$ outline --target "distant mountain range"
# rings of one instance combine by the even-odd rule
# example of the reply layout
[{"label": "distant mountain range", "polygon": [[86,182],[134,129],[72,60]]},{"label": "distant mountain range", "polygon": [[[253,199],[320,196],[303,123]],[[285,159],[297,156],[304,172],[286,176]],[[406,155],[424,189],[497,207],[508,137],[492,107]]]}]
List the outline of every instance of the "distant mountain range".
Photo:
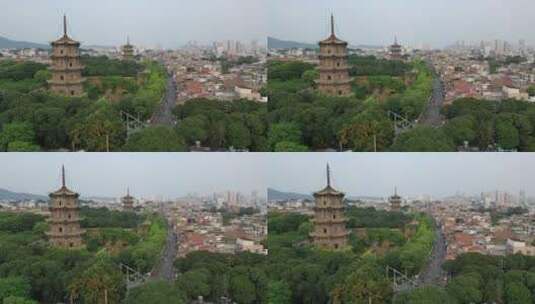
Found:
[{"label": "distant mountain range", "polygon": [[0,200],[14,200],[18,201],[27,200],[48,200],[48,197],[43,195],[39,195],[27,193],[20,193],[14,192],[4,189],[0,189]]},{"label": "distant mountain range", "polygon": [[268,37],[267,41],[268,49],[282,49],[303,48],[314,49],[319,48],[317,44],[306,43],[296,42],[297,41],[281,40],[276,38],[270,37]]},{"label": "distant mountain range", "polygon": [[[282,40],[272,37],[268,37],[268,49],[290,49],[299,48],[306,49],[304,48],[311,49],[317,49],[319,44],[313,43],[305,43],[287,40]],[[349,45],[349,49],[382,49],[384,46],[370,45]]]},{"label": "distant mountain range", "polygon": [[5,48],[17,49],[30,48],[34,48],[49,49],[50,45],[31,42],[21,41],[17,41],[13,40],[3,37],[0,36],[0,49]]},{"label": "distant mountain range", "polygon": [[269,187],[267,193],[268,197],[268,201],[289,200],[302,200],[307,199],[312,200],[313,196],[311,195],[298,193],[290,192],[285,192],[277,190],[270,188]]}]

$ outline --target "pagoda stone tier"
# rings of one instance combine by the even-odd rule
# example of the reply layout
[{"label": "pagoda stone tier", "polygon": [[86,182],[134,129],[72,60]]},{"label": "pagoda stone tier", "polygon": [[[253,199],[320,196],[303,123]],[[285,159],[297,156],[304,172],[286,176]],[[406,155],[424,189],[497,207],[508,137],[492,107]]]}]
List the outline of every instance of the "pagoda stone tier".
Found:
[{"label": "pagoda stone tier", "polygon": [[318,68],[320,77],[316,82],[319,92],[326,95],[337,96],[347,96],[352,94],[351,84],[352,80],[349,75],[348,57],[347,48],[347,42],[341,40],[336,37],[334,30],[334,19],[331,14],[331,35],[326,39],[319,42],[320,51],[319,58],[320,63]]},{"label": "pagoda stone tier", "polygon": [[314,193],[315,202],[313,223],[315,228],[310,234],[315,246],[322,249],[331,250],[339,250],[345,248],[347,245],[349,232],[346,229],[346,225],[347,219],[344,214],[345,213],[344,198],[344,193],[338,191],[331,187],[330,182],[330,175],[329,168],[327,165],[327,186],[322,190]]},{"label": "pagoda stone tier", "polygon": [[49,224],[49,229],[46,234],[51,245],[56,247],[72,249],[76,249],[83,248],[84,246],[82,238],[85,232],[80,226],[81,219],[79,214],[80,208],[78,200],[79,194],[68,189],[65,185],[65,172],[62,166],[62,187],[58,190],[49,194],[50,200],[49,208],[51,216],[48,220]]},{"label": "pagoda stone tier", "polygon": [[67,23],[66,16],[64,16],[64,35],[59,39],[51,43],[52,49],[50,70],[52,73],[52,77],[48,82],[50,90],[56,94],[67,96],[80,96],[84,94],[83,87],[84,79],[82,76],[82,71],[85,67],[81,64],[80,55],[80,43],[70,38],[67,34]]}]

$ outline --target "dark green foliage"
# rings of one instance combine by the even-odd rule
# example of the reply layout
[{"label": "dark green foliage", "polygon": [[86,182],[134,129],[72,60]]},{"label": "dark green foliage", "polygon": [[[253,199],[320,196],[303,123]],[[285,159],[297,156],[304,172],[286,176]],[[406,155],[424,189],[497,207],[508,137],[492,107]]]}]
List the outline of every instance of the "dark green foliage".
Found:
[{"label": "dark green foliage", "polygon": [[109,209],[105,207],[97,208],[81,207],[80,214],[82,218],[81,226],[85,228],[134,228],[140,225],[145,220],[145,216],[137,214],[133,212],[123,212]]},{"label": "dark green foliage", "polygon": [[499,149],[525,151],[531,151],[535,150],[535,105],[522,101],[512,100],[494,101],[470,99],[459,99],[443,109],[443,112],[449,120],[445,127],[446,133],[459,145],[462,141],[467,140],[471,146],[475,146],[482,150],[492,150]]},{"label": "dark green foliage", "polygon": [[390,212],[382,210],[377,210],[371,207],[365,208],[349,207],[346,211],[346,215],[349,219],[348,224],[348,228],[396,228],[401,229],[412,220],[412,218],[400,212]]},{"label": "dark green foliage", "polygon": [[445,134],[443,130],[430,127],[418,126],[400,135],[390,149],[391,151],[404,152],[455,152],[455,146],[453,140]]},{"label": "dark green foliage", "polygon": [[[111,60],[104,57],[85,57],[87,69],[99,72],[90,73],[101,75],[97,85],[87,82],[86,87],[88,96],[73,98],[51,95],[46,88],[46,80],[50,76],[44,65],[28,63],[21,64],[10,62],[2,62],[0,68],[6,71],[5,78],[0,77],[0,151],[27,151],[68,149],[94,151],[106,151],[108,138],[110,151],[120,151],[126,140],[126,132],[121,111],[127,112],[134,116],[138,116],[142,120],[146,120],[151,116],[165,91],[167,73],[162,66],[153,62],[146,62],[141,65],[136,63]],[[120,100],[112,103],[102,98],[103,94],[121,88]],[[131,76],[135,77],[139,69],[146,69],[147,75],[144,85],[139,86]]]},{"label": "dark green foliage", "polygon": [[[119,303],[125,294],[125,289],[123,276],[118,266],[119,262],[127,263],[134,268],[138,267],[142,272],[152,268],[165,243],[166,235],[166,223],[161,217],[150,217],[149,232],[138,236],[135,229],[127,230],[123,228],[103,228],[100,241],[105,242],[117,239],[127,240],[128,247],[117,256],[111,256],[103,249],[96,255],[85,250],[64,250],[50,247],[44,233],[48,226],[41,215],[0,213],[0,302],[14,304],[33,304],[37,303],[51,304],[67,302],[71,294],[77,302],[83,299],[83,303],[96,303],[95,298],[101,299],[106,289],[111,303]],[[117,216],[112,212],[97,209],[93,212],[86,210],[81,213],[87,222],[105,226],[133,226],[133,220],[126,217]],[[125,255],[132,260],[124,259]]]},{"label": "dark green foliage", "polygon": [[458,303],[523,303],[530,304],[535,296],[535,261],[535,257],[531,257],[519,255],[512,255],[504,257],[496,256],[489,256],[473,253],[460,255],[456,260],[446,262],[442,267],[453,276],[447,287],[448,292],[452,297],[456,298]]},{"label": "dark green foliage", "polygon": [[10,213],[0,213],[0,233],[5,232],[16,233],[28,231],[31,231],[37,223],[45,221],[43,216],[30,213],[18,213],[14,214]]},{"label": "dark green foliage", "polygon": [[11,61],[0,61],[0,80],[8,79],[9,80],[18,81],[28,79],[32,79],[37,72],[46,68],[46,65],[30,61],[23,62],[19,63]]},{"label": "dark green foliage", "polygon": [[[314,80],[318,77],[314,65],[297,61],[291,62],[270,61],[268,68],[268,83],[266,90],[269,99],[268,106],[268,119],[270,126],[270,149],[277,151],[301,151],[312,150],[337,149],[359,151],[386,151],[392,145],[394,138],[394,124],[390,117],[389,111],[405,116],[410,120],[416,119],[423,110],[431,90],[431,75],[424,63],[416,62],[409,64],[384,61],[379,69],[367,72],[366,84],[353,83],[354,97],[331,97],[318,94],[314,87]],[[407,87],[401,77],[405,77],[412,68],[416,69],[411,86]],[[377,62],[375,58],[363,57],[353,57],[353,64],[357,64],[361,61]]]},{"label": "dark green foliage", "polygon": [[170,303],[179,304],[188,303],[182,291],[172,284],[164,281],[152,281],[142,286],[135,288],[129,292],[128,296],[125,301],[126,304],[136,304],[140,303],[149,304],[165,304]]},{"label": "dark green foliage", "polygon": [[[399,229],[411,219],[403,215],[370,209],[350,208],[346,215],[353,224],[359,223],[359,227],[368,228],[368,240],[357,238],[355,234],[351,234],[350,241],[352,248],[346,250],[334,252],[318,250],[310,244],[309,234],[312,228],[309,216],[293,213],[269,213],[268,222],[269,276],[268,298],[281,299],[282,303],[366,303],[372,298],[372,303],[390,303],[392,296],[392,290],[384,272],[386,264],[402,270],[402,266],[415,265],[413,269],[407,267],[407,273],[415,274],[425,262],[434,237],[432,222],[426,216],[415,216],[419,220],[416,235],[406,242]],[[386,255],[374,257],[373,254],[361,254],[370,248],[370,243],[384,241],[389,240],[397,248]]]},{"label": "dark green foliage", "polygon": [[293,79],[298,79],[302,77],[305,72],[314,68],[314,65],[307,63],[296,61],[288,62],[270,61],[268,64],[268,80],[278,80],[285,81]]},{"label": "dark green foliage", "polygon": [[195,145],[195,141],[200,141],[203,146],[207,146],[214,150],[226,150],[231,147],[242,150],[244,149],[252,151],[265,151],[267,148],[266,135],[267,131],[266,112],[266,106],[257,102],[245,100],[227,101],[223,101],[203,99],[192,99],[176,107],[174,112],[178,120],[178,134],[184,138],[189,147]]},{"label": "dark green foliage", "polygon": [[393,302],[393,304],[427,304],[431,303],[442,304],[457,304],[457,302],[448,294],[444,288],[433,286],[424,286],[408,292],[403,292],[398,295]]},{"label": "dark green foliage", "polygon": [[406,73],[411,70],[411,65],[400,61],[394,61],[383,59],[378,59],[374,56],[366,56],[352,55],[348,57],[348,62],[352,67],[350,71],[351,76],[375,76],[379,75],[398,76],[402,76]]},{"label": "dark green foliage", "polygon": [[135,61],[126,61],[115,59],[110,59],[106,56],[91,57],[91,56],[86,55],[81,57],[81,63],[86,66],[83,71],[83,76],[125,76],[134,77],[143,70],[143,66]]},{"label": "dark green foliage", "polygon": [[268,270],[267,265],[267,257],[263,255],[244,253],[235,255],[223,254],[217,254],[199,251],[190,253],[186,257],[177,259],[175,265],[180,274],[177,279],[177,287],[185,293],[188,299],[193,300],[200,296],[211,301],[216,302],[222,297],[227,297],[238,303],[265,303],[267,297],[266,292],[268,288],[267,274]]},{"label": "dark green foliage", "polygon": [[187,150],[183,139],[176,130],[171,127],[163,126],[148,127],[130,136],[130,137],[125,144],[122,149],[129,152],[182,152]]}]

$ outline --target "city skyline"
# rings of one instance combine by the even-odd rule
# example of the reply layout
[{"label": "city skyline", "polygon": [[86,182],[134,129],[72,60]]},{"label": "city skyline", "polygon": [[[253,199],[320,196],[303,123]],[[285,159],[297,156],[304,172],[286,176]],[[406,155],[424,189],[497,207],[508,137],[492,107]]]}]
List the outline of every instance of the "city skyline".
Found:
[{"label": "city skyline", "polygon": [[535,9],[535,3],[527,0],[506,1],[502,0],[478,0],[469,2],[458,0],[439,0],[431,1],[419,0],[397,1],[382,0],[365,2],[357,2],[349,0],[322,0],[311,2],[303,0],[284,1],[274,0],[269,3],[268,15],[269,35],[280,39],[311,43],[315,43],[329,34],[329,17],[332,12],[335,16],[336,32],[341,39],[348,41],[350,45],[387,45],[392,44],[396,36],[402,45],[444,47],[461,40],[470,41],[481,41],[508,40],[514,42],[524,39],[529,43],[534,43],[530,30],[535,24],[529,13]]},{"label": "city skyline", "polygon": [[356,154],[338,153],[315,154],[299,153],[287,153],[283,155],[275,155],[271,157],[266,179],[270,182],[269,187],[281,191],[309,194],[326,186],[325,165],[329,163],[331,170],[331,183],[337,190],[345,193],[346,197],[359,196],[387,197],[393,194],[396,186],[398,195],[405,197],[413,197],[423,195],[430,195],[437,199],[461,193],[478,196],[483,192],[498,190],[518,194],[520,190],[524,190],[527,196],[535,196],[535,192],[529,182],[535,178],[535,155],[513,153],[515,154],[493,153],[478,154],[466,153],[360,153]]},{"label": "city skyline", "polygon": [[129,35],[132,44],[138,46],[173,48],[181,47],[190,41],[209,42],[223,40],[236,40],[247,41],[256,40],[264,42],[266,37],[263,6],[264,1],[228,0],[214,0],[182,1],[163,0],[151,1],[139,0],[131,1],[127,0],[109,1],[100,0],[89,2],[75,2],[63,0],[50,1],[24,0],[13,3],[2,2],[3,8],[0,12],[0,36],[15,40],[47,44],[57,38],[62,32],[62,15],[67,14],[69,25],[69,34],[84,45],[95,45],[116,46],[124,44]]},{"label": "city skyline", "polygon": [[0,165],[5,173],[0,176],[0,188],[12,191],[43,195],[47,195],[61,187],[61,166],[65,165],[66,177],[66,186],[73,191],[79,193],[81,197],[113,197],[118,198],[124,196],[129,188],[131,195],[137,198],[144,197],[180,198],[195,193],[206,195],[229,191],[238,191],[246,195],[256,191],[261,198],[266,184],[257,173],[256,164],[259,156],[255,154],[212,154],[208,157],[203,153],[108,153],[81,154],[58,153],[36,154],[17,153],[7,154],[0,154]]}]

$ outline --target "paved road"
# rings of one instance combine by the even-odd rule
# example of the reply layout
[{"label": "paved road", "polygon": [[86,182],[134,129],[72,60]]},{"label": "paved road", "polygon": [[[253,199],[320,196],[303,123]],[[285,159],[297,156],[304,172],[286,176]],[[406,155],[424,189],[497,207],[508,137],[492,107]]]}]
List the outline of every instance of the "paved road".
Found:
[{"label": "paved road", "polygon": [[158,264],[158,265],[153,273],[153,278],[169,281],[175,281],[175,273],[174,262],[176,257],[178,245],[178,238],[173,228],[170,227],[168,232],[166,246]]},{"label": "paved road", "polygon": [[440,285],[444,284],[444,273],[441,267],[443,262],[445,261],[446,253],[446,245],[444,236],[440,228],[437,228],[435,241],[430,259],[428,265],[420,275],[419,278],[419,285],[423,285],[436,284]]},{"label": "paved road", "polygon": [[158,124],[173,125],[175,124],[175,118],[172,111],[176,104],[176,100],[177,86],[176,82],[172,77],[168,77],[167,84],[167,88],[165,96],[160,106],[154,114],[151,119],[151,123],[154,125]]},{"label": "paved road", "polygon": [[419,120],[419,123],[425,125],[435,127],[441,126],[443,124],[444,120],[443,116],[440,113],[440,109],[442,108],[444,101],[444,88],[443,83],[439,76],[433,73],[434,78],[433,81],[433,90],[432,95],[423,114],[422,115]]}]

